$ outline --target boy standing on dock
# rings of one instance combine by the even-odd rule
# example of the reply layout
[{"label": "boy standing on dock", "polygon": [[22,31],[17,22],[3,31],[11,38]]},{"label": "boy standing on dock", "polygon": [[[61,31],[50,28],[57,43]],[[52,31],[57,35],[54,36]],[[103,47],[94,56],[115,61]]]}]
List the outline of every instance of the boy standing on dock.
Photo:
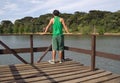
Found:
[{"label": "boy standing on dock", "polygon": [[54,10],[53,13],[54,17],[50,19],[49,23],[48,24],[45,29],[45,32],[41,34],[46,34],[46,32],[47,32],[49,27],[52,25],[52,35],[53,33],[52,38],[52,60],[49,60],[49,63],[54,64],[55,64],[56,56],[56,51],[60,52],[59,53],[59,63],[62,63],[62,59],[63,55],[62,51],[64,50],[64,40],[63,29],[62,31],[63,27],[67,33],[69,33],[68,29],[65,23],[63,18],[59,17],[60,12],[58,10]]}]

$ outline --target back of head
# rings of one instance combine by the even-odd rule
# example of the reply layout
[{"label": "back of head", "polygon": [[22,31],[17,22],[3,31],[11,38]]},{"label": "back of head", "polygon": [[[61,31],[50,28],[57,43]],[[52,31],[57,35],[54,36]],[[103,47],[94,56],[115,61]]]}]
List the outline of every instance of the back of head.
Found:
[{"label": "back of head", "polygon": [[53,13],[54,16],[59,16],[60,13],[59,10],[54,10]]}]

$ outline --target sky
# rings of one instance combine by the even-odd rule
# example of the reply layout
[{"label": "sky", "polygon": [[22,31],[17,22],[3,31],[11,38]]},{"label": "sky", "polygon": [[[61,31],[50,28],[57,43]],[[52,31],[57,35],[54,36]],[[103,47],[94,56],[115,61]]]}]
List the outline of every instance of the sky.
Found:
[{"label": "sky", "polygon": [[19,19],[23,18],[27,16],[36,17],[40,17],[38,16],[45,14],[54,12],[52,11],[56,9],[58,10],[62,13],[74,13],[76,11],[85,12],[89,12],[91,10],[95,10],[108,11],[115,12],[119,10],[120,10],[120,0],[0,0],[0,23],[3,20],[9,20],[13,22],[17,19]]}]

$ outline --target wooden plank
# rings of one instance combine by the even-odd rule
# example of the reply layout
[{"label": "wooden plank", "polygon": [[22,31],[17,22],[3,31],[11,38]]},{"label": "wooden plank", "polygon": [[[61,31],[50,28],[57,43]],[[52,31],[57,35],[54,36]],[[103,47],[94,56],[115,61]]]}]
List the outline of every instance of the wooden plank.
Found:
[{"label": "wooden plank", "polygon": [[119,77],[109,80],[105,81],[107,82],[101,82],[104,83],[120,83],[120,75]]},{"label": "wooden plank", "polygon": [[[49,75],[49,74],[45,72],[44,75],[37,77],[28,78],[24,79],[25,80],[23,81],[30,82],[34,82],[38,81],[44,83],[44,81],[48,80],[47,81],[48,83],[49,79],[55,80],[54,79],[54,78],[59,79],[64,76],[62,75],[64,74],[65,77],[73,74],[74,74],[74,70],[73,73],[70,72],[64,73],[55,74]],[[83,70],[79,71],[79,73],[84,73],[89,71],[91,70]],[[23,80],[16,80],[16,82],[22,82]],[[12,80],[11,82],[13,82]],[[51,71],[51,73],[52,73],[52,72]],[[77,71],[77,73],[78,73],[78,72]],[[65,74],[66,74],[66,75],[65,76]],[[71,73],[71,74],[70,74],[70,73]]]},{"label": "wooden plank", "polygon": [[9,51],[17,58],[22,62],[26,64],[29,62],[26,61],[15,52],[17,51],[15,51],[10,48],[5,44],[1,41],[0,40],[0,44]]},{"label": "wooden plank", "polygon": [[[26,33],[28,34],[24,33],[20,34],[19,33],[15,34],[17,33],[13,33],[11,34],[0,34],[0,36],[27,36],[31,35],[40,36],[42,34],[36,33]],[[88,35],[89,36],[94,35],[99,37],[100,36],[109,36],[107,37],[112,36],[118,37],[117,36],[119,37],[120,35],[120,33],[110,33],[112,34],[108,33],[103,34],[105,35],[100,35],[96,34],[92,33],[94,34]],[[70,34],[64,33],[64,35],[69,35],[74,36],[72,35],[77,36],[85,36],[83,34],[77,33]],[[51,35],[51,33],[47,33],[44,35]]]},{"label": "wooden plank", "polygon": [[[31,66],[31,64],[14,64],[12,65],[0,65],[0,68],[9,68],[9,66],[12,66],[21,67],[19,68],[23,67],[24,68],[26,66]],[[37,63],[33,64],[37,66],[38,65],[45,65],[49,63],[45,61],[44,61],[40,63]],[[73,61],[70,61],[67,63],[71,62]]]},{"label": "wooden plank", "polygon": [[[30,49],[32,48],[16,48],[14,49],[10,48],[13,50],[18,53],[30,53]],[[49,47],[34,47],[33,50],[35,52],[43,52]],[[0,49],[0,54],[12,54],[13,53],[5,49]],[[51,51],[51,50],[52,49],[48,50]],[[9,55],[7,55],[7,56],[8,56]]]},{"label": "wooden plank", "polygon": [[[107,58],[120,61],[120,55],[116,54],[108,53],[96,51],[96,56]],[[89,50],[78,48],[65,46],[65,50],[76,52],[80,53],[91,54],[91,50]],[[30,48],[18,48],[14,49],[11,49],[18,53],[30,53]],[[33,50],[35,52],[43,52],[49,47],[34,47]],[[0,54],[11,54],[13,53],[5,49],[0,49]],[[51,51],[51,50],[52,49],[48,50]]]},{"label": "wooden plank", "polygon": [[91,54],[91,50],[89,50],[78,48],[65,46],[65,50],[76,52],[80,53]]},{"label": "wooden plank", "polygon": [[22,67],[10,66],[8,66],[7,70],[6,68],[4,69],[1,68],[0,71],[3,72],[7,73],[7,71],[12,71],[10,70],[15,71],[16,71],[16,69],[14,69],[14,67],[18,69],[17,70],[22,71],[23,69],[24,71],[27,70],[28,72],[28,69],[34,69],[34,67],[32,66],[36,66],[38,68],[49,68],[47,67],[51,68],[55,68],[56,66],[63,67],[64,67],[65,64],[67,66],[65,67],[70,66],[82,66],[82,64],[69,62],[65,62],[62,64],[56,64],[52,65],[47,63],[48,64],[41,65],[26,65],[28,66],[23,65]]},{"label": "wooden plank", "polygon": [[[113,74],[111,72],[107,72],[103,71],[105,72],[95,73],[97,74],[92,74],[89,76],[83,77],[79,79],[80,78],[77,79],[69,80],[70,82],[71,83],[83,82],[93,79],[106,75],[108,75]],[[68,81],[64,82],[62,83],[67,83]]]},{"label": "wooden plank", "polygon": [[37,63],[41,62],[41,61],[43,58],[48,52],[52,47],[52,43],[45,51],[42,56],[41,56],[37,62]]},{"label": "wooden plank", "polygon": [[96,54],[96,56],[107,58],[109,59],[116,60],[120,61],[120,55],[109,53],[101,52],[97,51]]},{"label": "wooden plank", "polygon": [[[74,70],[75,71],[75,70],[77,71],[79,69],[79,70],[88,69],[87,67],[75,67],[75,68],[74,67],[63,68],[58,70],[58,69],[53,69],[53,70],[41,70],[42,72],[40,72],[40,70],[38,71],[35,70],[35,71],[29,71],[29,72],[21,72],[18,74],[18,73],[14,74],[12,76],[17,76],[17,75],[28,75],[29,74],[43,73],[43,72],[50,73],[51,72],[53,73],[56,72],[59,73],[60,70],[64,70],[60,72],[68,71],[68,69],[71,69],[70,71],[73,71]],[[10,75],[7,74],[0,77],[9,77]],[[76,68],[78,68],[76,69]]]},{"label": "wooden plank", "polygon": [[[59,83],[57,82],[66,83],[76,83],[74,82],[90,83],[101,82],[99,83],[107,82],[112,83],[113,81],[113,80],[117,83],[119,83],[120,77],[120,75],[113,74],[110,72],[102,70],[91,71],[89,66],[83,66],[82,64],[72,61],[65,61],[65,62],[61,64],[57,63],[53,65],[48,63],[49,62],[44,62],[37,64],[32,65],[28,64],[14,65],[10,66],[3,66],[3,70],[1,65],[0,68],[0,83],[25,83],[23,82],[31,83],[29,82],[36,83],[49,83],[47,82],[54,83],[52,82]],[[4,72],[1,72],[2,71]]]},{"label": "wooden plank", "polygon": [[[57,64],[51,65],[51,64],[47,62],[43,62],[34,64],[32,64],[36,66],[43,67],[49,66],[53,66],[57,65],[55,66],[59,65],[70,64],[78,64],[82,65],[78,62],[72,61],[66,61],[62,64]],[[6,69],[4,68],[8,69],[7,68],[9,69],[10,66],[12,67],[13,66],[13,67],[16,66],[16,68],[20,68],[24,67],[22,68],[27,67],[31,67],[33,65],[30,64],[14,64],[14,65],[1,65],[0,68],[4,69],[2,68]]]},{"label": "wooden plank", "polygon": [[[63,63],[63,64],[55,64],[55,65],[51,65],[51,64],[46,63],[47,65],[51,65],[52,67],[50,68],[49,66],[46,67],[46,65],[43,65],[44,67],[43,67],[44,72],[50,73],[50,72],[56,72],[57,73],[59,70],[63,70],[65,71],[69,69],[75,68],[74,69],[79,69],[80,70],[81,69],[82,70],[82,69],[85,69],[85,67],[82,67],[80,63],[77,63],[72,61],[68,61]],[[21,78],[22,76],[29,75],[30,73],[29,72],[33,71],[30,69],[31,71],[29,71],[27,69],[28,73],[26,73],[26,71],[23,70],[23,71],[21,71],[21,73],[23,73],[23,75],[22,74],[20,74],[20,71],[19,71],[18,77],[20,75],[21,75],[19,78]],[[7,79],[14,79],[14,77],[12,78],[12,77],[9,77],[9,74],[8,76],[7,79],[6,78],[2,80],[7,80]],[[17,71],[20,68],[21,68],[20,65],[18,66],[19,68],[17,68]],[[39,64],[36,65],[38,66],[37,68],[38,68],[39,71],[39,68],[38,67],[39,67]],[[35,73],[35,70],[33,70],[34,71],[33,74],[37,74]],[[86,67],[86,69],[88,69],[88,67]],[[12,76],[14,76],[12,72]],[[45,68],[46,68],[46,71],[45,71]],[[58,69],[55,69],[55,68],[58,68]],[[42,69],[41,67],[40,69]],[[29,66],[29,65],[26,65]],[[48,67],[49,67],[49,70]],[[51,69],[51,68],[53,68]],[[23,65],[22,66],[23,66]],[[25,65],[24,66],[25,66]],[[71,66],[71,67],[70,67]],[[44,68],[45,67],[45,68]],[[25,74],[26,73],[26,74]],[[15,77],[16,78],[16,77]]]},{"label": "wooden plank", "polygon": [[98,78],[87,80],[89,81],[81,82],[84,83],[102,83],[100,82],[104,83],[102,82],[106,81],[120,77],[118,76],[120,75],[112,74],[110,75],[106,75]]},{"label": "wooden plank", "polygon": [[[19,67],[15,67],[13,66],[7,70],[4,71],[4,68],[3,71],[1,67],[1,72],[4,74],[9,74],[9,71],[11,74],[11,71],[17,72],[15,71],[23,72],[22,71],[26,72],[27,71],[31,71],[35,70],[35,66],[37,69],[44,69],[45,70],[46,68],[46,71],[49,67],[49,71],[51,69],[61,68],[72,67],[81,67],[82,65],[78,63],[65,62],[62,64],[57,64],[53,65],[49,64],[41,66],[42,65],[32,65],[34,66],[30,65],[30,68],[28,65],[25,69],[25,66]],[[22,69],[22,67],[23,67],[23,68]],[[18,70],[16,70],[16,69],[17,69]],[[28,70],[29,69],[31,70]],[[1,73],[1,75],[2,75],[2,74]]]},{"label": "wooden plank", "polygon": [[[62,71],[59,70],[58,71],[51,71],[51,72],[43,71],[43,70],[40,70],[39,72],[32,74],[29,72],[29,74],[28,73],[25,74],[24,72],[24,75],[20,74],[20,76],[18,75],[18,76],[15,76],[15,78],[19,80],[20,78],[27,79],[28,77],[32,77],[33,79],[34,77],[38,77],[38,76],[41,77],[41,76],[49,75],[49,76],[56,76],[57,78],[58,76],[60,77],[62,75],[61,73],[65,73],[65,75],[69,75],[70,73],[72,74],[72,73],[74,74],[80,72],[84,70],[84,72],[90,71],[90,70],[85,70],[85,69],[87,69],[87,68],[75,68],[75,69],[72,69],[70,68],[71,70],[69,70],[67,69],[67,70],[66,69],[64,70],[64,69],[61,69]],[[5,81],[5,80],[13,80],[14,79],[14,76],[10,77],[3,78],[2,81]],[[79,70],[78,70],[79,69]],[[40,71],[41,71],[41,72]]]},{"label": "wooden plank", "polygon": [[[82,69],[88,69],[88,67],[78,66],[73,66],[75,67],[71,66],[67,66],[69,67],[63,67],[51,68],[47,69],[49,68],[39,69],[38,67],[38,69],[43,71],[46,72],[53,72],[62,70],[75,69],[75,68]],[[11,71],[10,73],[5,73],[4,75],[4,73],[0,75],[0,77],[4,78],[5,77],[12,76],[21,75],[30,74],[39,73],[39,71],[35,69],[31,70],[31,69],[28,71],[19,71],[19,73],[17,73],[14,71],[11,75]]]},{"label": "wooden plank", "polygon": [[[43,68],[39,70],[44,70],[42,69],[49,71],[49,72],[53,70],[56,71],[61,69],[74,68],[82,68],[80,67],[76,66],[78,67],[68,66],[70,67],[64,67],[66,68],[62,67],[63,68],[57,67],[60,69],[55,68],[51,68],[47,69],[49,68]],[[34,72],[39,72],[35,69],[34,69],[27,71],[28,70],[24,71],[19,71],[19,74],[21,74],[25,72],[25,73],[30,72],[31,74],[34,70]],[[7,73],[2,73],[1,76],[3,76],[11,74],[12,71],[12,76],[13,75],[17,75],[16,72],[18,71],[14,71],[14,73],[12,70],[11,72]],[[88,68],[87,66],[86,68]],[[38,67],[38,69],[39,69],[39,68]],[[51,69],[51,70],[50,71],[50,69]]]},{"label": "wooden plank", "polygon": [[[64,75],[60,77],[54,78],[56,77],[52,76],[54,77],[50,76],[52,78],[57,82],[62,82],[66,81],[72,82],[68,80],[79,78],[80,78],[91,75],[102,72],[105,72],[102,70],[98,70],[96,71],[92,72],[94,71],[92,71],[84,73],[79,74],[81,73],[72,75],[64,76]],[[41,82],[46,83],[46,82],[50,82],[52,80],[40,80]],[[74,83],[73,81],[72,83]],[[68,83],[69,82],[67,82],[67,83]],[[39,81],[39,80],[38,80],[38,81]]]},{"label": "wooden plank", "polygon": [[92,36],[91,40],[92,38],[91,43],[91,70],[94,71],[95,70],[95,66],[96,56],[96,36],[94,35],[92,35]]},{"label": "wooden plank", "polygon": [[31,59],[31,64],[33,64],[34,60],[34,55],[33,51],[34,53],[33,48],[33,35],[30,35],[30,47]]},{"label": "wooden plank", "polygon": [[[65,67],[64,66],[60,66],[58,67],[56,66],[56,67],[52,67],[48,69],[48,68],[37,68],[37,69],[43,70],[44,69],[44,70],[55,69],[57,70],[59,67],[61,70],[62,68],[65,69],[65,68],[83,67],[78,65],[69,65]],[[17,70],[12,73],[15,73],[16,71],[19,71],[19,72],[27,72],[27,71],[29,72],[29,71],[35,71],[36,69],[35,68],[34,69],[27,70],[27,69],[26,70],[21,70],[21,71]],[[0,72],[4,74],[8,74],[11,73],[11,71],[8,71],[8,73],[5,72]],[[57,67],[57,68],[56,67]],[[29,69],[29,68],[28,68]],[[2,74],[1,74],[2,75]]]},{"label": "wooden plank", "polygon": [[[49,69],[58,69],[58,68],[61,68],[62,69],[62,68],[65,69],[65,68],[83,67],[78,65],[69,65],[65,67],[64,66],[60,66],[58,67],[56,66],[56,67],[51,67],[51,68],[49,68]],[[19,71],[19,72],[27,72],[28,71],[29,72],[29,71],[35,71],[36,69],[35,68],[34,69],[27,70],[27,69],[26,70],[20,70],[20,71],[19,70],[16,70],[13,73],[15,73],[16,71]],[[37,69],[42,69],[43,70],[44,69],[44,70],[48,70],[48,68],[37,68]],[[9,74],[9,72],[11,73],[11,71],[8,71],[8,73],[2,72],[3,74]],[[1,75],[3,75],[1,74]],[[57,68],[56,67],[57,67]],[[87,67],[88,68],[88,67]]]}]

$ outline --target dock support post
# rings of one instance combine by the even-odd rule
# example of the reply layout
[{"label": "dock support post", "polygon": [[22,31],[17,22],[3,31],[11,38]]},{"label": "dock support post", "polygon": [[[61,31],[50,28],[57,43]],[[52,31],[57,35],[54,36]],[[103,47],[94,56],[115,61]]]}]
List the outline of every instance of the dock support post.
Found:
[{"label": "dock support post", "polygon": [[34,62],[34,58],[33,49],[33,35],[30,35],[30,46],[31,58],[31,64],[35,63]]},{"label": "dock support post", "polygon": [[95,69],[95,62],[96,50],[96,36],[94,35],[92,35],[91,46],[91,70],[94,71]]}]

